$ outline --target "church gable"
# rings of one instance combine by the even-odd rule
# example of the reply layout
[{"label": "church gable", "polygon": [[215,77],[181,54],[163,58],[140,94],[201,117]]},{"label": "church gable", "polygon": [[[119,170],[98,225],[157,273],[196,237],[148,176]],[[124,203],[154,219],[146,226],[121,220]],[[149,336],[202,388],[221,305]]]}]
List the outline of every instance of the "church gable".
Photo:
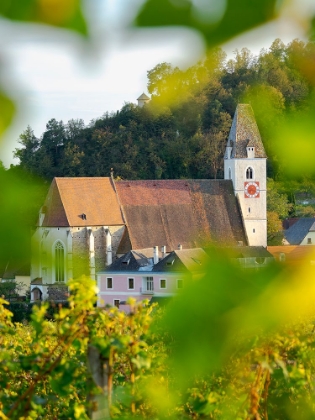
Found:
[{"label": "church gable", "polygon": [[56,181],[56,177],[52,182],[47,196],[42,211],[45,214],[42,226],[57,226],[64,227],[69,226],[69,224],[62,201],[58,187]]},{"label": "church gable", "polygon": [[116,194],[110,178],[101,177],[91,178],[81,177],[83,178],[55,178],[53,181],[45,203],[45,212],[46,212],[42,226],[54,226],[58,227],[69,226],[76,226],[80,227],[89,226],[124,225],[121,214]]}]

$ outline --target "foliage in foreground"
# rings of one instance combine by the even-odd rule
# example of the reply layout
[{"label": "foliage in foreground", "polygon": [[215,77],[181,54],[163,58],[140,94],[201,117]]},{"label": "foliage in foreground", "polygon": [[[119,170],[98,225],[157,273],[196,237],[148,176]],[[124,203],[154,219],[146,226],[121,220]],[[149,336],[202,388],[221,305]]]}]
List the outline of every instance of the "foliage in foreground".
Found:
[{"label": "foliage in foreground", "polygon": [[86,278],[70,282],[69,308],[62,308],[53,320],[47,318],[47,304],[34,308],[31,322],[25,325],[12,323],[2,299],[0,309],[0,419],[90,419],[97,412],[105,418],[136,418],[177,419],[182,418],[237,419],[312,419],[315,413],[314,394],[314,357],[315,339],[313,325],[313,298],[315,290],[309,268],[291,274],[286,270],[277,268],[248,274],[238,271],[219,255],[204,278],[189,285],[169,305],[164,312],[144,303],[136,303],[130,299],[130,313],[126,314],[114,308],[95,308],[95,282]]}]

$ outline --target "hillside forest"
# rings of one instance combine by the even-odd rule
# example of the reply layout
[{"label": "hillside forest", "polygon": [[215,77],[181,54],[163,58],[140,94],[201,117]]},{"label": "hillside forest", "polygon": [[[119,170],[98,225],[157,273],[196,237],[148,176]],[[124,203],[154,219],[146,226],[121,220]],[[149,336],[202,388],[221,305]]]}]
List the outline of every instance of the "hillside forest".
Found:
[{"label": "hillside forest", "polygon": [[112,167],[116,179],[136,179],[223,178],[223,153],[234,113],[238,103],[248,103],[252,105],[268,157],[269,197],[268,203],[269,219],[268,235],[270,244],[281,242],[281,219],[290,216],[314,216],[313,206],[303,206],[295,204],[295,192],[313,195],[315,175],[313,165],[304,166],[303,174],[292,172],[284,151],[288,148],[284,143],[286,136],[282,129],[293,119],[298,120],[311,112],[314,95],[313,73],[311,64],[314,60],[315,42],[303,42],[296,39],[286,45],[277,38],[268,49],[263,49],[257,57],[246,48],[234,51],[234,57],[229,59],[221,48],[214,49],[200,62],[184,70],[167,63],[160,63],[147,72],[148,82],[147,88],[152,100],[142,108],[128,102],[118,112],[106,113],[86,126],[82,120],[58,121],[53,118],[47,122],[45,131],[38,139],[29,125],[19,138],[20,145],[13,154],[21,162],[10,170],[14,172],[22,171],[50,182],[53,177],[80,176],[109,176]]}]

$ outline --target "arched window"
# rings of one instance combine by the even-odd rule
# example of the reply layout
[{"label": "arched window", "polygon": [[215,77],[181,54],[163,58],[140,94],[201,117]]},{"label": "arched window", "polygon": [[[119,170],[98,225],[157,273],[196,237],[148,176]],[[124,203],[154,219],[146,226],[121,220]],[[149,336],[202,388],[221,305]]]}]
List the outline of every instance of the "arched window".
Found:
[{"label": "arched window", "polygon": [[64,280],[64,248],[61,242],[58,241],[55,246],[55,281],[58,282],[63,282]]},{"label": "arched window", "polygon": [[231,172],[231,168],[229,168],[229,179],[232,179]]},{"label": "arched window", "polygon": [[246,171],[246,179],[253,179],[253,169],[250,167],[248,167]]}]

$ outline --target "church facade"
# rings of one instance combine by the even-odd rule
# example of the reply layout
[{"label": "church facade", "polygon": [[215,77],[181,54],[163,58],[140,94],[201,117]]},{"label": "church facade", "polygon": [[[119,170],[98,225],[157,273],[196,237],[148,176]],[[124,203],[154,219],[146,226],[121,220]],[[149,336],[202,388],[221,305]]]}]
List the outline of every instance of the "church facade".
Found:
[{"label": "church facade", "polygon": [[266,156],[253,113],[249,105],[238,105],[228,140],[224,160],[225,180],[161,180],[115,181],[113,177],[77,178],[54,178],[44,204],[40,211],[38,222],[32,241],[31,292],[32,300],[41,299],[62,299],[66,289],[64,285],[68,279],[84,274],[96,279],[96,273],[103,270],[117,258],[129,251],[156,247],[163,248],[168,253],[178,248],[179,243],[183,249],[197,248],[210,243],[220,246],[230,246],[243,245],[266,246],[267,231],[266,224]]}]

